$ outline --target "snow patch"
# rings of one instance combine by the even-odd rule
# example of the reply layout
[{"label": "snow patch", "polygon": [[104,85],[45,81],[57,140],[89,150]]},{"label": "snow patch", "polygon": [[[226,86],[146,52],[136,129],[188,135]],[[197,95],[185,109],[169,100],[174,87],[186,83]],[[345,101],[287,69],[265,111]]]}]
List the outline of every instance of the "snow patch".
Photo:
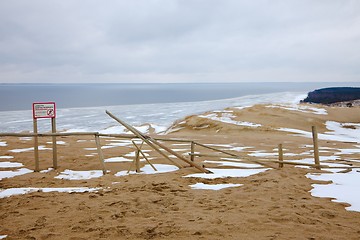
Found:
[{"label": "snow patch", "polygon": [[24,165],[22,163],[14,162],[0,162],[0,168],[12,168],[23,167]]},{"label": "snow patch", "polygon": [[[34,147],[29,147],[31,148],[16,149],[9,150],[9,152],[20,153],[29,151],[33,151],[34,149]],[[38,150],[53,150],[50,148],[46,148],[46,147],[42,145],[38,147]]]},{"label": "snow patch", "polygon": [[217,121],[230,124],[241,126],[250,127],[261,127],[261,124],[259,124],[243,121],[237,121],[232,119],[236,117],[232,115],[227,113],[221,115],[223,116],[220,117],[216,115],[218,114],[212,113],[211,114],[205,115],[200,115],[197,117],[209,119],[215,121]]},{"label": "snow patch", "polygon": [[123,176],[131,174],[153,174],[170,172],[178,170],[178,167],[174,166],[175,165],[159,164],[153,164],[154,166],[158,171],[154,171],[150,165],[146,165],[142,168],[140,169],[140,173],[136,173],[136,171],[130,171],[128,174],[127,171],[121,171],[115,174],[115,176]]},{"label": "snow patch", "polygon": [[68,170],[68,169],[62,172],[57,176],[55,178],[59,179],[74,180],[85,180],[94,178],[98,178],[102,176],[103,176],[103,172],[100,170],[82,171],[78,171]]},{"label": "snow patch", "polygon": [[197,184],[189,185],[192,189],[215,190],[220,190],[225,188],[236,187],[242,186],[244,184],[231,184],[233,183],[226,184],[212,184],[196,183]]},{"label": "snow patch", "polygon": [[350,172],[346,173],[337,173],[315,174],[308,174],[305,176],[313,180],[328,181],[332,181],[332,184],[314,184],[311,186],[315,187],[310,191],[312,195],[316,197],[335,198],[331,201],[338,202],[343,202],[351,204],[351,206],[346,208],[347,210],[360,212],[360,191],[357,190],[360,188],[360,173],[354,170]]},{"label": "snow patch", "polygon": [[309,113],[321,115],[327,115],[327,113],[326,109],[321,108],[317,108],[304,105],[292,104],[294,105],[277,105],[265,106],[268,108],[281,108],[286,110],[303,112],[305,113]]},{"label": "snow patch", "polygon": [[0,180],[4,179],[5,178],[11,178],[17,176],[23,175],[29,173],[30,173],[35,171],[25,168],[21,168],[13,171],[0,171]]},{"label": "snow patch", "polygon": [[72,193],[97,192],[98,191],[102,188],[98,188],[78,187],[56,188],[35,188],[30,187],[26,188],[14,188],[4,189],[0,190],[0,198],[4,198],[16,195],[26,194],[36,192],[46,192],[44,193],[53,192]]},{"label": "snow patch", "polygon": [[270,169],[223,169],[209,168],[207,169],[213,172],[213,174],[200,173],[192,174],[183,177],[192,177],[208,179],[224,178],[231,177],[246,177],[260,173],[268,170]]},{"label": "snow patch", "polygon": [[120,162],[132,162],[133,160],[122,157],[111,157],[113,158],[108,158],[103,161],[109,163]]}]

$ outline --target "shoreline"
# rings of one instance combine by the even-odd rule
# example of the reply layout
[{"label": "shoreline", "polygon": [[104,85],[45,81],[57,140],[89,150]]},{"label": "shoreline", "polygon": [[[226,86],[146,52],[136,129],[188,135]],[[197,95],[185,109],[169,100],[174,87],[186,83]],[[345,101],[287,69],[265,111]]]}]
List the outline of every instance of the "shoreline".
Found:
[{"label": "shoreline", "polygon": [[[206,101],[173,103],[125,105],[98,107],[72,108],[58,108],[58,117],[57,121],[58,129],[62,131],[73,129],[81,129],[88,124],[88,128],[82,131],[100,131],[116,125],[105,113],[105,109],[110,111],[117,115],[122,119],[134,125],[150,124],[169,127],[176,121],[187,116],[194,114],[199,114],[207,111],[218,110],[233,106],[245,106],[266,103],[295,103],[305,96],[305,93],[293,92],[284,92],[280,93],[276,93],[256,95],[249,95],[241,97],[218,100]],[[0,112],[0,120],[2,124],[0,127],[0,132],[9,132],[32,131],[32,114],[30,108],[29,110]],[[39,126],[40,130],[50,129],[46,121],[39,121]]]}]

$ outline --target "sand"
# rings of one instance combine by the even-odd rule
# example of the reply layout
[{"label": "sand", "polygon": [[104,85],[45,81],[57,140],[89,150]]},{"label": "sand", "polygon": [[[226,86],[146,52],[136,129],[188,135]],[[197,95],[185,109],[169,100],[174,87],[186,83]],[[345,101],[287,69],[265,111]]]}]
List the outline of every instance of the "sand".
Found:
[{"label": "sand", "polygon": [[[100,188],[97,192],[74,193],[44,192],[40,191],[22,195],[0,198],[0,235],[7,235],[7,239],[360,239],[360,212],[345,210],[348,204],[332,202],[330,198],[312,197],[310,191],[314,183],[327,183],[310,179],[304,176],[308,173],[324,172],[321,170],[300,168],[288,165],[281,169],[272,169],[247,177],[240,177],[207,179],[183,177],[200,171],[188,166],[179,170],[166,173],[150,174],[135,174],[116,177],[115,173],[128,170],[130,162],[110,162],[105,165],[110,172],[104,176],[83,180],[70,180],[54,178],[67,169],[77,171],[100,170],[101,166],[95,148],[95,141],[89,137],[59,137],[57,141],[63,141],[58,146],[58,169],[42,173],[30,173],[10,178],[5,178],[0,181],[0,187],[4,189],[26,187],[49,188],[79,187]],[[316,125],[320,134],[326,132],[326,122],[331,121],[351,123],[360,123],[360,108],[340,108],[318,107],[326,110],[327,114],[315,114],[312,110],[297,111],[263,105],[257,105],[250,108],[240,109],[233,108],[221,113],[215,113],[219,117],[231,117],[234,122],[256,123],[262,126],[255,127],[243,126],[213,120],[204,116],[214,113],[206,113],[199,116],[190,116],[177,122],[165,137],[193,139],[201,143],[220,145],[215,147],[228,150],[241,155],[254,154],[253,159],[277,159],[276,150],[278,144],[283,143],[285,153],[290,155],[284,158],[294,160],[312,156],[311,149],[312,139],[284,131],[275,130],[279,128],[291,128],[311,132],[311,126]],[[7,142],[0,147],[0,156],[11,156],[15,158],[1,158],[2,162],[8,161],[22,163],[24,168],[34,169],[33,151],[11,152],[9,150],[32,148],[32,140],[15,137],[1,137],[0,142]],[[102,144],[113,148],[103,148],[105,159],[119,157],[131,160],[134,149],[131,145],[113,147],[118,143],[124,143],[108,138],[101,138]],[[338,154],[340,149],[356,149],[357,143],[345,141],[320,140],[321,156],[332,156]],[[40,151],[40,169],[47,169],[52,166],[50,144],[51,138],[39,138],[40,144],[44,146],[45,150]],[[217,191],[193,189],[189,186],[196,183],[215,184],[241,184],[241,186],[222,189]],[[211,161],[219,161],[219,158],[196,157],[195,162],[209,168],[230,168]],[[148,151],[152,163],[161,164],[172,164],[152,151]],[[338,160],[360,159],[360,153],[342,154]],[[189,146],[166,144],[180,153],[189,152]],[[206,154],[214,153],[197,146],[195,150]],[[247,147],[240,152],[228,149]],[[273,153],[267,156],[260,157],[259,153]],[[19,168],[9,168],[5,170],[15,170]],[[278,164],[269,164],[275,168]]]}]

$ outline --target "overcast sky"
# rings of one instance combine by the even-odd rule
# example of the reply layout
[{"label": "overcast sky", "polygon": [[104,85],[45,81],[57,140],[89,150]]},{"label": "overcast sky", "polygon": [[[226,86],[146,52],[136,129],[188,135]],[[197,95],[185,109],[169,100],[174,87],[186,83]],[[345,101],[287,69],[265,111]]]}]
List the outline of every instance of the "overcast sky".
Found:
[{"label": "overcast sky", "polygon": [[360,82],[360,0],[354,0],[198,0],[88,0],[1,0],[0,5],[0,83],[61,82],[213,82],[288,81],[306,82],[321,81]]}]

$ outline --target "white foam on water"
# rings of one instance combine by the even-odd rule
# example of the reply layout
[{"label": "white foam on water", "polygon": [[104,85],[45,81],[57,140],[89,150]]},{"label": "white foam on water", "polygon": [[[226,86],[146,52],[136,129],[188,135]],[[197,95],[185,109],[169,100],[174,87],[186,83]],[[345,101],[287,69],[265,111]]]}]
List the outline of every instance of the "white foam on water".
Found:
[{"label": "white foam on water", "polygon": [[77,193],[92,192],[96,192],[100,190],[102,188],[96,188],[80,187],[76,187],[56,188],[35,188],[30,187],[26,188],[18,188],[0,189],[0,198],[4,198],[9,197],[16,195],[20,195],[25,194],[36,192],[42,192],[47,193],[52,192],[71,193]]},{"label": "white foam on water", "polygon": [[155,124],[151,124],[151,127],[154,128],[154,132],[158,134],[161,133],[165,132],[167,129],[167,127],[166,126],[162,126]]},{"label": "white foam on water", "polygon": [[101,134],[126,134],[127,132],[125,127],[121,126],[112,126],[100,131]]},{"label": "white foam on water", "polygon": [[2,141],[0,141],[0,147],[4,147],[7,146],[7,143]]},{"label": "white foam on water", "polygon": [[192,189],[211,190],[220,190],[225,188],[236,187],[242,186],[244,184],[234,184],[230,183],[226,184],[212,184],[196,183],[197,184],[189,185]]},{"label": "white foam on water", "polygon": [[0,159],[12,159],[15,157],[11,156],[0,156]]}]

